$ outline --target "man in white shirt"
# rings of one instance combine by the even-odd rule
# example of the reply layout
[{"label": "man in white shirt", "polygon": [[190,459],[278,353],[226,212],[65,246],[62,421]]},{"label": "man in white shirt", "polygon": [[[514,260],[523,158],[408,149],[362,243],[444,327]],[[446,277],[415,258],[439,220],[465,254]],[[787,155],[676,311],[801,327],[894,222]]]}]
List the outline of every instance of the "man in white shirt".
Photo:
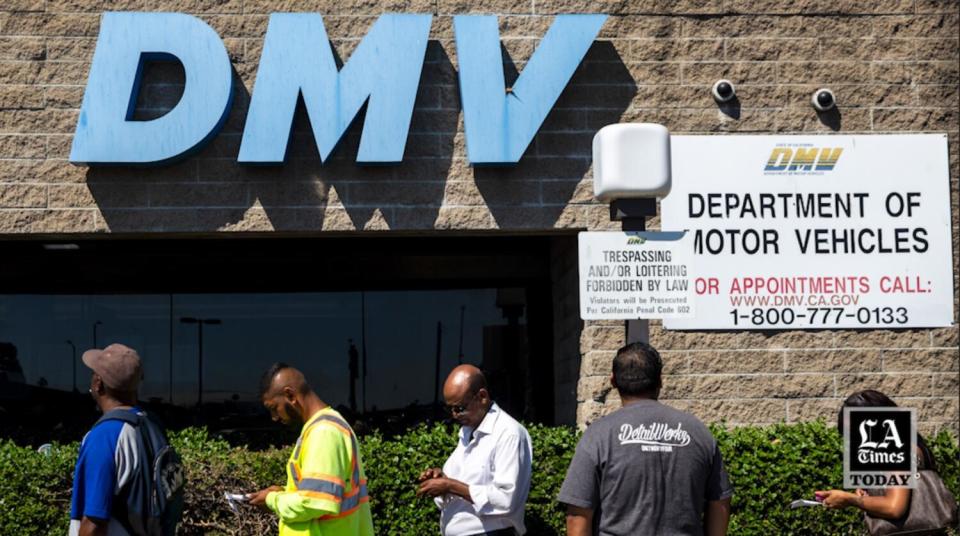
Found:
[{"label": "man in white shirt", "polygon": [[441,535],[446,536],[474,536],[479,535],[502,536],[523,535],[526,531],[523,520],[525,504],[530,487],[532,452],[530,437],[525,428],[493,402],[487,389],[486,379],[478,368],[470,365],[460,365],[452,371],[444,384],[443,393],[448,410],[461,427],[457,446],[442,468],[427,469],[419,477],[420,484],[418,495],[432,497],[441,509]]}]

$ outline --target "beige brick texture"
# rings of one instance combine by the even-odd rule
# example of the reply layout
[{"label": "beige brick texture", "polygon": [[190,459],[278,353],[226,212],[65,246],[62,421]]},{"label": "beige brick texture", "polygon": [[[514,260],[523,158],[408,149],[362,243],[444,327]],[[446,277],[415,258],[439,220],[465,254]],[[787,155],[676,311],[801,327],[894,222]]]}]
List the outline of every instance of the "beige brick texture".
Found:
[{"label": "beige brick texture", "polygon": [[[208,22],[224,40],[237,74],[234,104],[222,132],[207,147],[185,161],[158,168],[85,168],[66,162],[105,3],[96,0],[13,0],[0,3],[0,235],[125,233],[470,231],[565,231],[618,229],[592,195],[591,138],[601,126],[621,121],[662,122],[674,133],[858,133],[943,132],[949,139],[955,267],[960,253],[958,218],[960,16],[956,2],[937,0],[678,0],[347,0],[127,0],[107,3],[111,9],[187,12]],[[834,418],[841,399],[857,388],[881,388],[904,404],[920,408],[923,430],[958,429],[958,328],[877,331],[671,332],[652,322],[650,341],[664,352],[664,400],[707,419],[739,424]],[[353,126],[330,161],[321,164],[304,111],[298,112],[286,166],[263,168],[239,166],[236,159],[270,12],[313,11],[322,13],[334,47],[344,62],[381,12],[417,12],[435,15],[403,164],[375,169],[354,164],[361,129]],[[466,160],[452,15],[468,13],[498,13],[510,84],[529,59],[557,13],[606,12],[610,17],[519,164],[511,168],[472,168]],[[608,381],[613,355],[626,336],[622,322],[581,322],[578,313],[575,240],[558,240],[552,252],[556,418],[584,425],[620,404]],[[146,70],[135,113],[138,119],[158,118],[178,103],[185,81],[181,68],[153,63]],[[720,112],[708,93],[711,83],[725,76],[737,84],[741,105],[737,118]],[[840,121],[823,120],[807,104],[812,90],[830,85],[840,102]]]}]

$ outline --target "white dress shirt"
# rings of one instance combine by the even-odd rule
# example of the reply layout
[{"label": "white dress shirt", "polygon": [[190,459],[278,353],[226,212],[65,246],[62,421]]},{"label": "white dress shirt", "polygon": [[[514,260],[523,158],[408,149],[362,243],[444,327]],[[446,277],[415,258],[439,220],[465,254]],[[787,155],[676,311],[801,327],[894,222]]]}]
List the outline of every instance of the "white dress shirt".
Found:
[{"label": "white dress shirt", "polygon": [[445,536],[468,536],[512,527],[521,535],[526,532],[523,520],[525,505],[529,490],[531,477],[532,453],[530,436],[523,426],[493,403],[476,430],[462,426],[457,446],[444,465],[443,472],[447,477],[462,482],[468,486],[472,503],[451,493],[434,500],[441,509],[441,533]]}]

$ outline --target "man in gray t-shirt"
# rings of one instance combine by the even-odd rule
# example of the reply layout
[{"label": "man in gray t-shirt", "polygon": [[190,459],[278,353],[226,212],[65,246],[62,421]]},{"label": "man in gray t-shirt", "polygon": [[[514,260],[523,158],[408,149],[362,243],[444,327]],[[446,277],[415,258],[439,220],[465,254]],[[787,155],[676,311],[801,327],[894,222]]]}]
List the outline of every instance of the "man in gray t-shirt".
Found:
[{"label": "man in gray t-shirt", "polygon": [[673,535],[722,536],[726,534],[733,491],[716,442],[709,430],[694,416],[659,403],[657,399],[660,390],[662,363],[658,352],[647,343],[634,343],[619,349],[613,364],[612,386],[620,392],[623,408],[589,425],[580,441],[557,500],[567,505],[567,527],[569,536]]}]

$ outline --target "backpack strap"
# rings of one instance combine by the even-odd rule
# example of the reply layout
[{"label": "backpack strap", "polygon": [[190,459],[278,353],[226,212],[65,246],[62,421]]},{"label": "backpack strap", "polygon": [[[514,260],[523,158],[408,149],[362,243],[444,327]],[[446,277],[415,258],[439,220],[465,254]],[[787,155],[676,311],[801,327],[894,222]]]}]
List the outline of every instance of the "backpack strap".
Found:
[{"label": "backpack strap", "polygon": [[[127,496],[129,492],[129,482],[127,486],[120,493],[114,496],[112,518],[116,520],[124,529],[129,534],[137,534],[137,533],[130,521],[128,514],[129,510],[127,502]],[[93,426],[95,428],[102,423],[108,421],[117,420],[130,425],[137,429],[137,434],[141,433],[140,426],[142,422],[141,415],[133,412],[128,409],[115,409],[105,413],[99,418]]]},{"label": "backpack strap", "polygon": [[133,426],[139,426],[141,422],[141,415],[134,413],[127,409],[114,409],[104,414],[94,425],[94,428],[101,423],[110,420],[119,420],[132,425]]}]

